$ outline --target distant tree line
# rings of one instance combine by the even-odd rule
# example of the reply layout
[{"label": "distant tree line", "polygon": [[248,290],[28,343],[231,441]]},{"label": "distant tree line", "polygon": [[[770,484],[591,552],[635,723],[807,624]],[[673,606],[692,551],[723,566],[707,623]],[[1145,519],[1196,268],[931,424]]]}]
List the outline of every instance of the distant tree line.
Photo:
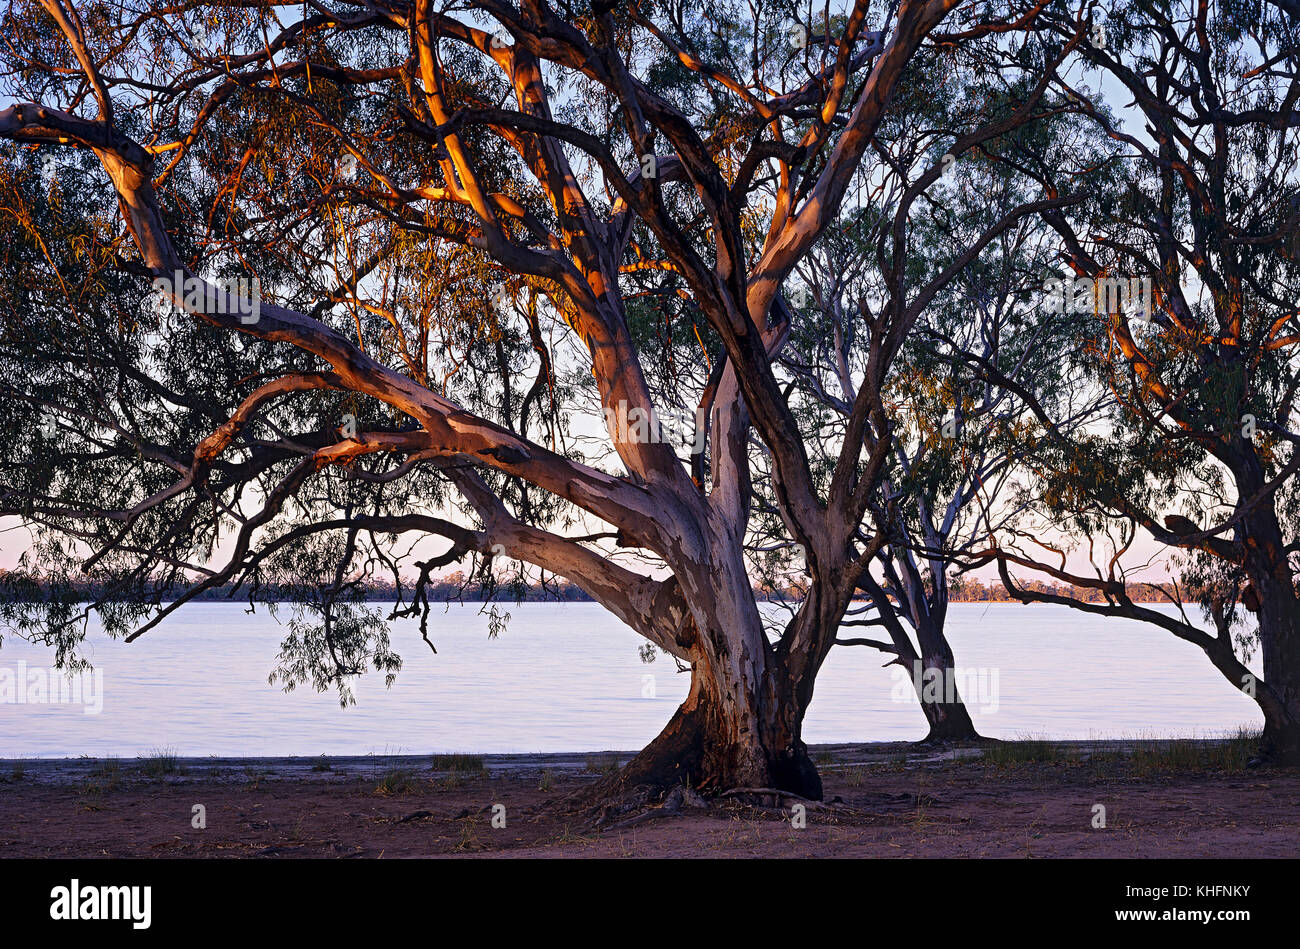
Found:
[{"label": "distant tree line", "polygon": [[[593,598],[571,581],[556,578],[546,581],[492,580],[455,571],[427,582],[426,588],[430,602],[510,602],[594,602]],[[0,570],[0,603],[33,603],[49,599],[54,591],[49,583],[31,579],[27,573]],[[983,583],[977,579],[950,577],[951,602],[1020,602],[999,582]],[[1030,592],[1075,598],[1086,602],[1101,603],[1106,601],[1097,589],[1040,581],[1029,581],[1024,585]],[[373,579],[358,586],[358,600],[378,602],[396,602],[402,597],[396,583]],[[104,596],[99,584],[80,581],[67,584],[56,594],[74,602],[94,602]],[[755,596],[764,601],[800,601],[803,591],[795,584],[779,587],[755,585]],[[247,599],[249,590],[231,584],[224,584],[204,591],[194,599],[204,602]],[[1129,596],[1136,602],[1150,603],[1171,602],[1169,584],[1153,584],[1143,588],[1133,587]],[[276,584],[258,588],[256,599],[260,601],[292,600],[298,590],[286,588],[279,597]],[[176,584],[176,593],[182,592],[186,587]]]},{"label": "distant tree line", "polygon": [[[593,599],[574,583],[561,579],[528,582],[493,580],[456,571],[440,578],[432,578],[425,587],[430,602],[534,601],[589,602]],[[31,578],[30,574],[0,570],[0,603],[34,603],[56,598],[79,603],[97,602],[105,596],[101,584],[81,581],[53,584]],[[395,603],[403,598],[396,584],[381,579],[372,579],[356,586],[356,600]],[[251,588],[228,583],[205,590],[193,599],[199,601],[247,600]],[[297,587],[280,590],[277,583],[258,587],[254,598],[260,602],[283,600],[287,603],[302,595]],[[178,583],[173,586],[176,594],[183,593],[187,586]]]}]

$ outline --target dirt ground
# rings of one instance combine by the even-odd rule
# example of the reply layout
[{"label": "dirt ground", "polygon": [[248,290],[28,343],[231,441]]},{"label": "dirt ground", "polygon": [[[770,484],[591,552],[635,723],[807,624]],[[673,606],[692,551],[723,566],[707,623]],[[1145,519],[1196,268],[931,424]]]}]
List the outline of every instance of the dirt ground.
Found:
[{"label": "dirt ground", "polygon": [[[0,857],[291,857],[374,858],[445,856],[547,857],[1293,857],[1300,853],[1300,774],[1268,769],[1249,769],[1187,747],[1145,751],[1128,743],[1070,743],[985,757],[979,749],[924,751],[898,745],[839,745],[814,749],[826,789],[824,809],[808,808],[804,827],[790,806],[762,808],[718,800],[626,826],[592,827],[561,805],[563,797],[597,779],[628,754],[304,759],[195,759],[0,761]],[[1105,828],[1095,827],[1098,804],[1105,807]],[[206,827],[196,828],[196,805],[202,805]]]}]

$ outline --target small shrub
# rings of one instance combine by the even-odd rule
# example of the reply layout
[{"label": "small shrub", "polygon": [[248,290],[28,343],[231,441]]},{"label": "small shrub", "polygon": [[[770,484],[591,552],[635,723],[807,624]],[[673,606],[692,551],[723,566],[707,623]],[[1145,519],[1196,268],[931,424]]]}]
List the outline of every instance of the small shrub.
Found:
[{"label": "small shrub", "polygon": [[407,769],[395,768],[384,773],[374,793],[387,796],[407,793],[415,789],[414,773]]},{"label": "small shrub", "polygon": [[165,749],[156,749],[142,759],[141,770],[146,776],[158,778],[171,774],[182,774],[186,772],[181,764],[176,749],[172,748]]},{"label": "small shrub", "polygon": [[439,772],[448,772],[478,774],[485,771],[484,761],[481,755],[457,754],[447,754],[433,755],[431,759],[432,770]]}]

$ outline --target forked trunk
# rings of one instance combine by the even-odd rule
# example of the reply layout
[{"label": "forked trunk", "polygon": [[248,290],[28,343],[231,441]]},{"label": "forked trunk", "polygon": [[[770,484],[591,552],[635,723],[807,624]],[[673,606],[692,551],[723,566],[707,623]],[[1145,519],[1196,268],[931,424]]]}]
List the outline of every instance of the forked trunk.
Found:
[{"label": "forked trunk", "polygon": [[663,731],[613,779],[610,791],[628,791],[645,785],[656,791],[681,782],[708,792],[750,787],[780,790],[820,800],[822,784],[801,737],[801,726],[811,695],[811,677],[816,670],[793,672],[768,642],[745,564],[741,542],[726,524],[706,511],[696,522],[696,531],[684,531],[674,573],[687,611],[674,638],[691,658],[691,692]]},{"label": "forked trunk", "polygon": [[[958,688],[954,656],[941,630],[933,629],[923,632],[918,628],[918,636],[924,652],[919,655],[898,619],[891,612],[882,614],[898,657],[897,663],[906,671],[930,730],[922,743],[981,740]],[[893,610],[887,599],[882,609]]]},{"label": "forked trunk", "polygon": [[[929,733],[924,742],[972,741],[980,739],[959,689],[954,655],[940,623],[927,616],[917,627],[917,636],[921,651],[920,663],[922,686],[919,696],[921,707],[929,725]],[[927,687],[927,679],[935,683],[937,688]]]},{"label": "forked trunk", "polygon": [[[943,626],[946,609],[935,610],[927,600],[919,572],[905,555],[899,558],[899,575],[916,580],[911,585],[901,588],[901,595],[888,593],[883,586],[867,573],[858,579],[858,586],[873,599],[880,621],[894,646],[895,662],[907,673],[929,727],[924,743],[981,740],[956,684],[955,657],[945,635]],[[906,615],[916,634],[916,645],[903,625],[902,615]]]}]

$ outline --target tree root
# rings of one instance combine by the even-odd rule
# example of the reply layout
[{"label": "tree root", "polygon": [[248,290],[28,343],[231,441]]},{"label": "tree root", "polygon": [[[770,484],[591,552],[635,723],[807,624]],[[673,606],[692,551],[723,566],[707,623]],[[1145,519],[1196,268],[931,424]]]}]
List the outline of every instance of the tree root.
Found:
[{"label": "tree root", "polygon": [[680,816],[684,810],[708,811],[709,802],[689,787],[677,786],[669,791],[660,805],[625,819],[612,823],[608,822],[611,816],[615,816],[615,812],[627,813],[629,809],[626,805],[608,805],[596,820],[593,826],[612,830],[630,827],[656,819],[667,817]]},{"label": "tree root", "polygon": [[[792,792],[769,788],[735,788],[722,792],[721,798],[751,798],[759,800],[762,807],[781,807],[787,802],[802,804],[807,810],[818,811],[833,811],[834,807],[828,804],[806,798]],[[740,800],[739,803],[753,803],[750,801]]]},{"label": "tree root", "polygon": [[923,739],[911,743],[912,748],[925,749],[956,747],[981,747],[999,743],[999,739],[991,738],[977,734],[962,737],[932,736],[928,735]]}]

